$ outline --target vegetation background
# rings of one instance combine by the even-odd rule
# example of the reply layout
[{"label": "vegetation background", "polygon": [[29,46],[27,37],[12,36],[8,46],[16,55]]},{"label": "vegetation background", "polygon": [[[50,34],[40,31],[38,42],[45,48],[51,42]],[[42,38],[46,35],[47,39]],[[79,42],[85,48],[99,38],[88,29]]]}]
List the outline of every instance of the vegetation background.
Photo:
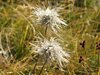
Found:
[{"label": "vegetation background", "polygon": [[[41,37],[41,34],[44,34],[43,27],[39,26],[35,23],[35,16],[31,14],[33,14],[34,7],[50,6],[51,8],[59,7],[63,8],[59,13],[66,22],[68,25],[67,27],[63,27],[60,31],[59,34],[64,42],[60,41],[60,42],[64,48],[64,50],[66,50],[70,52],[70,57],[71,55],[70,62],[65,69],[65,71],[60,71],[58,67],[56,66],[50,66],[48,63],[45,67],[42,73],[42,75],[100,75],[100,0],[0,0],[0,50],[2,51],[6,51],[7,53],[0,54],[0,75],[34,75],[38,75],[39,72],[43,63],[41,60],[38,62],[38,66],[36,67],[35,74],[32,74],[35,62],[36,62],[35,55],[32,50],[30,43],[36,43],[34,42],[40,39],[37,37]],[[52,31],[49,30],[48,35],[49,36],[55,36]],[[59,36],[56,37],[59,38]]]}]

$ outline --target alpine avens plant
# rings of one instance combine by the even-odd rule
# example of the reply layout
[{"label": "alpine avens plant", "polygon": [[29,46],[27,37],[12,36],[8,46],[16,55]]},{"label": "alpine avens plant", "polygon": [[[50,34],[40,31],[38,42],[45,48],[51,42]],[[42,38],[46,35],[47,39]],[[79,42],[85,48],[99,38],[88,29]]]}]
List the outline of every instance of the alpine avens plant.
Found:
[{"label": "alpine avens plant", "polygon": [[56,61],[57,62],[57,66],[58,64],[61,69],[62,69],[64,65],[65,64],[63,63],[68,64],[69,60],[68,59],[70,56],[67,52],[66,53],[60,45],[61,44],[54,40],[56,39],[52,38],[51,38],[50,41],[46,40],[46,39],[42,42],[39,43],[41,44],[37,47],[36,45],[36,49],[37,48],[35,52],[39,54],[39,55],[43,55],[47,58],[44,59],[50,59],[52,61]]},{"label": "alpine avens plant", "polygon": [[41,8],[36,8],[35,12],[34,13],[37,17],[37,22],[42,25],[46,25],[44,26],[49,27],[54,31],[56,31],[56,29],[60,29],[61,25],[67,25],[64,21],[63,19],[59,18],[59,14],[58,13],[59,9],[50,9],[49,7],[45,9]]}]

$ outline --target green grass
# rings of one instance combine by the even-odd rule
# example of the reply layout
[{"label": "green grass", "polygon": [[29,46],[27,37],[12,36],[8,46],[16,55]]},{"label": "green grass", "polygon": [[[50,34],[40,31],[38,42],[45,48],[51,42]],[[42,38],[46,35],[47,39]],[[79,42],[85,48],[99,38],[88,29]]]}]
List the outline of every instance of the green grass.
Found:
[{"label": "green grass", "polygon": [[[72,4],[74,3],[68,5],[65,0],[61,0],[64,2],[59,3],[58,6],[62,5],[63,9],[59,12],[61,15],[65,20],[68,25],[67,27],[65,26],[63,26],[61,30],[58,32],[59,36],[55,35],[51,29],[48,29],[47,39],[48,38],[52,36],[53,37],[57,37],[57,38],[62,40],[63,41],[59,41],[66,51],[70,52],[70,62],[65,69],[65,71],[63,72],[59,70],[57,66],[53,65],[54,66],[51,66],[48,64],[47,63],[42,73],[42,75],[46,75],[48,72],[48,75],[100,75],[100,58],[98,60],[98,55],[100,56],[100,51],[98,50],[96,50],[96,42],[100,42],[100,7],[95,5],[95,4],[93,1],[89,0],[89,2],[87,1],[87,5],[84,7],[77,7]],[[30,42],[34,44],[36,40],[39,40],[38,36],[39,37],[43,38],[40,34],[40,33],[44,36],[45,36],[44,31],[45,28],[40,26],[36,24],[36,20],[34,15],[30,18],[28,17],[32,15],[33,11],[34,10],[30,7],[42,6],[41,1],[39,0],[33,0],[35,1],[29,0],[21,0],[23,1],[15,0],[0,0],[0,50],[9,51],[12,56],[7,59],[9,60],[6,60],[1,54],[0,57],[0,75],[29,75],[29,73],[33,71],[34,65],[36,62],[37,57],[36,59],[34,52],[33,54],[33,50],[34,50],[30,44]],[[41,60],[39,60],[34,75],[38,75],[42,66],[44,62],[41,62]],[[85,41],[85,48],[81,48],[83,47],[79,44]],[[84,60],[83,59],[82,63],[79,63],[79,59],[81,55],[82,56]],[[28,7],[24,7],[25,4]],[[66,9],[67,5],[69,7]],[[47,4],[45,3],[45,5],[49,5]],[[68,46],[65,45],[69,44],[68,45]]]}]

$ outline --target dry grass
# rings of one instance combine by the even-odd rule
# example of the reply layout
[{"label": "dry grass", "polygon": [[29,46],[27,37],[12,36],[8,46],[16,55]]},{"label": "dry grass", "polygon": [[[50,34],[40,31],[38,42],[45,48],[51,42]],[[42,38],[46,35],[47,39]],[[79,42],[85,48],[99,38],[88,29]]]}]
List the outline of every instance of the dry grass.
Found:
[{"label": "dry grass", "polygon": [[[62,40],[63,41],[58,41],[63,45],[65,52],[66,50],[71,53],[70,54],[71,58],[70,57],[70,62],[65,69],[65,71],[63,72],[59,70],[57,66],[50,66],[48,63],[45,67],[42,73],[42,75],[88,75],[100,75],[100,47],[97,51],[96,48],[96,43],[97,41],[100,45],[100,7],[98,6],[94,6],[92,0],[89,2],[87,2],[87,7],[77,7],[72,4],[67,3],[67,0],[63,0],[56,6],[61,6],[63,9],[59,12],[63,17],[66,21],[68,25],[66,28],[65,26],[58,32],[59,34],[59,36],[53,33],[53,31],[49,29],[48,30],[47,38],[52,37],[50,36],[55,37]],[[37,58],[36,57],[32,50],[31,51],[32,47],[29,42],[33,43],[31,42],[36,43],[34,42],[40,39],[37,37],[41,37],[42,38],[41,34],[45,35],[44,32],[44,27],[38,26],[35,21],[35,16],[29,17],[32,15],[34,8],[32,7],[41,6],[48,6],[47,0],[45,0],[44,5],[41,0],[21,0],[23,1],[17,0],[0,0],[0,50],[9,52],[8,56],[3,56],[5,55],[0,54],[0,75],[32,75],[33,69]],[[44,63],[39,60],[34,75],[38,75],[39,71],[40,73],[41,66]],[[81,60],[81,63],[79,63],[79,60]],[[85,43],[83,42],[84,40],[85,42]],[[68,45],[68,46],[65,45],[69,44]],[[84,44],[84,48],[83,46]]]}]

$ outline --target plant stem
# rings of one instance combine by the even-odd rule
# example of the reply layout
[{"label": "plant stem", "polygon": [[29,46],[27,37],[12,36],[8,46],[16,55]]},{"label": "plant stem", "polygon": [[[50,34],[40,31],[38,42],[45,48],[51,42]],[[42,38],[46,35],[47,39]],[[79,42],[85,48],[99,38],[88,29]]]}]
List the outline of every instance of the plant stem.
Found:
[{"label": "plant stem", "polygon": [[46,59],[40,71],[39,75],[41,75],[44,68],[47,62],[47,59]]},{"label": "plant stem", "polygon": [[33,69],[33,74],[35,74],[35,70],[37,65],[37,63],[39,59],[39,54],[36,61],[36,62]]},{"label": "plant stem", "polygon": [[48,0],[45,0],[45,6],[47,9],[48,5]]},{"label": "plant stem", "polygon": [[45,32],[45,38],[47,35],[48,25],[47,27],[46,25]]}]

